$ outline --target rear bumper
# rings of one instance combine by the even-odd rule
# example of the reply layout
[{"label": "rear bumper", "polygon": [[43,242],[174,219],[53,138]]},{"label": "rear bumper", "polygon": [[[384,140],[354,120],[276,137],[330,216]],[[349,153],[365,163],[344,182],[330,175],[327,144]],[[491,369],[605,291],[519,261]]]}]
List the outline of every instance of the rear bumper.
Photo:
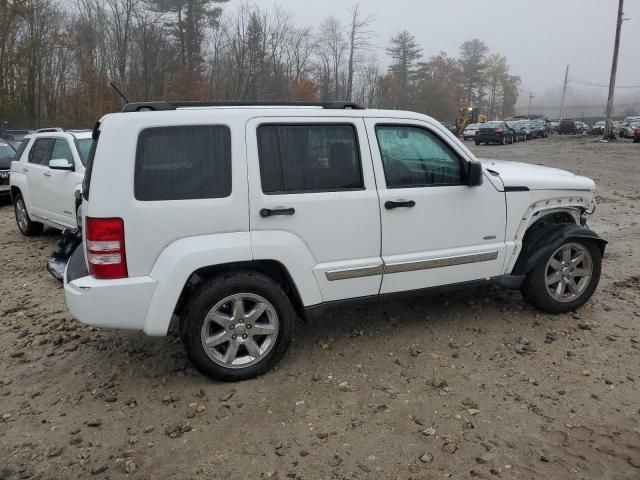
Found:
[{"label": "rear bumper", "polygon": [[83,272],[79,257],[84,262],[81,245],[69,262],[64,277],[64,285],[66,301],[71,314],[82,323],[93,326],[108,328],[136,330],[143,330],[147,314],[157,283],[153,278],[147,276],[112,280],[104,280],[96,279],[86,272],[86,266]]},{"label": "rear bumper", "polygon": [[502,141],[505,137],[505,135],[479,135],[475,136],[475,141],[486,142],[492,142],[501,143]]}]

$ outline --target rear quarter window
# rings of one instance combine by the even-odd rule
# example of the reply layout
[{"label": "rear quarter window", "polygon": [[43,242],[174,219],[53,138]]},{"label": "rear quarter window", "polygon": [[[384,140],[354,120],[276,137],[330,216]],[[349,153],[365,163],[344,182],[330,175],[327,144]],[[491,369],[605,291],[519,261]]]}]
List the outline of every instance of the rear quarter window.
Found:
[{"label": "rear quarter window", "polygon": [[179,200],[228,197],[231,193],[231,135],[228,127],[217,125],[199,125],[197,126],[177,126],[148,128],[142,131],[138,137],[135,166],[134,191],[135,199],[143,201]]}]

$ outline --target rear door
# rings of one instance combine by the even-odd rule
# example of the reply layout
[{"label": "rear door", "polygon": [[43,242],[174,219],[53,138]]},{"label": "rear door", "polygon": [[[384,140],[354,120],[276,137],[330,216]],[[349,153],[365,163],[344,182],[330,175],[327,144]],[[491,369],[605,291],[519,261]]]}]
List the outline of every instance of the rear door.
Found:
[{"label": "rear door", "polygon": [[380,217],[378,198],[364,123],[361,118],[278,117],[251,119],[247,125],[247,148],[250,201],[250,220],[254,258],[270,258],[268,242],[276,242],[288,248],[293,262],[301,262],[303,258],[311,258],[310,265],[320,289],[323,302],[378,294],[382,277]]}]

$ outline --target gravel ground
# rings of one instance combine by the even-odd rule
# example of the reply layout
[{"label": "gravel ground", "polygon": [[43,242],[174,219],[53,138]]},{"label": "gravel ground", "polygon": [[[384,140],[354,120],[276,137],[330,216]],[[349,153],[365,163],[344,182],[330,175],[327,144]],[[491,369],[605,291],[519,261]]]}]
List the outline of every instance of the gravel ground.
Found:
[{"label": "gravel ground", "polygon": [[28,478],[237,479],[257,478],[416,479],[458,478],[555,479],[640,479],[640,192],[640,146],[621,141],[607,146],[588,139],[556,137],[508,146],[472,147],[480,157],[510,159],[561,167],[597,180],[599,207],[589,225],[609,241],[601,285],[592,300],[577,313],[554,316],[543,314],[523,303],[519,293],[489,287],[405,302],[342,311],[310,324],[299,324],[292,348],[277,369],[259,379],[233,384],[212,383],[191,368],[176,337],[148,338],[139,333],[98,330],[81,325],[68,315],[61,286],[47,274],[43,266],[56,241],[55,231],[29,240],[19,236],[10,204],[0,207],[1,278],[0,283],[0,479]]}]

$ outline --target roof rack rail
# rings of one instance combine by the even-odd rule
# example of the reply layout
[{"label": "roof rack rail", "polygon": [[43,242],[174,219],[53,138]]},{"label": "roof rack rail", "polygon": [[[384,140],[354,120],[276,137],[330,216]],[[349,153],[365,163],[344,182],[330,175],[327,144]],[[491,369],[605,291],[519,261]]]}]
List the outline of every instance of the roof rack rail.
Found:
[{"label": "roof rack rail", "polygon": [[263,106],[286,107],[320,107],[326,109],[343,109],[364,110],[365,108],[353,102],[338,101],[326,102],[279,101],[153,101],[149,102],[134,102],[126,104],[121,112],[160,111],[175,110],[179,108],[198,107],[240,107]]},{"label": "roof rack rail", "polygon": [[47,128],[41,128],[37,129],[34,133],[43,133],[60,132],[64,132],[64,129],[59,127],[49,127]]}]

